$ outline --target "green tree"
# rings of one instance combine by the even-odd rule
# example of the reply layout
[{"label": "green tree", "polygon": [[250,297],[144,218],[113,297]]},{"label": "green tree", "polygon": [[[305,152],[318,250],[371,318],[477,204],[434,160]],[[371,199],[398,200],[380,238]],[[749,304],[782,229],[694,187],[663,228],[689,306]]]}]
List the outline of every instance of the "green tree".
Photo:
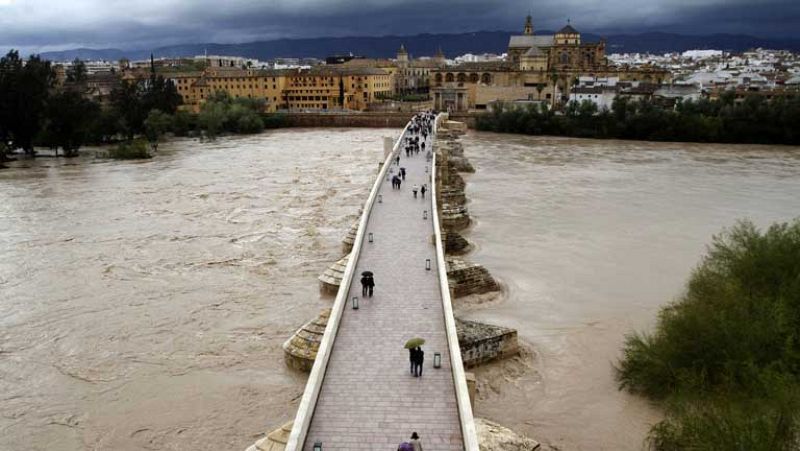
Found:
[{"label": "green tree", "polygon": [[75,58],[66,73],[67,77],[67,81],[77,83],[81,83],[86,81],[88,77],[88,72],[86,66],[84,62],[78,58]]},{"label": "green tree", "polygon": [[55,79],[55,75],[49,62],[33,55],[23,64],[17,52],[12,50],[7,55],[0,59],[0,111],[0,134],[4,140],[10,141],[12,148],[20,148],[30,155],[34,155],[34,139],[41,129],[49,95]]},{"label": "green tree", "polygon": [[60,146],[63,150],[64,156],[69,157],[77,156],[79,148],[87,142],[91,135],[91,127],[99,114],[100,108],[96,103],[85,98],[75,91],[64,91],[51,96],[48,102],[45,123],[43,133],[45,143],[57,151]]},{"label": "green tree", "polygon": [[204,131],[206,137],[213,139],[223,131],[226,119],[226,107],[224,104],[215,102],[206,102],[203,106],[198,116],[198,122],[200,126]]},{"label": "green tree", "polygon": [[693,271],[684,296],[661,310],[655,330],[652,334],[632,334],[626,337],[623,357],[616,371],[620,387],[662,401],[667,408],[667,419],[652,430],[652,446],[659,450],[797,450],[800,439],[800,280],[800,219],[790,224],[775,224],[763,233],[750,222],[743,222],[715,237],[700,265]]},{"label": "green tree", "polygon": [[145,135],[153,150],[157,150],[160,138],[171,128],[172,120],[171,116],[159,110],[155,109],[150,111],[144,122]]},{"label": "green tree", "polygon": [[133,81],[122,81],[119,86],[113,89],[110,96],[111,106],[115,114],[119,119],[119,131],[131,139],[136,135],[143,131],[143,122],[147,115],[148,111],[142,101],[143,93],[140,83]]}]

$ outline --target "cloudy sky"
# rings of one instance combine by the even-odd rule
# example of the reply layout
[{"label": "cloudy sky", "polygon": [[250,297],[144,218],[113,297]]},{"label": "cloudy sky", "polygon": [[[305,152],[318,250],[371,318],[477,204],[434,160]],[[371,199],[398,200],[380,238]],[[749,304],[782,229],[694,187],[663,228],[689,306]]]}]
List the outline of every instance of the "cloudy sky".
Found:
[{"label": "cloudy sky", "polygon": [[26,52],[57,50],[79,47],[139,49],[171,44],[212,42],[229,43],[278,38],[433,33],[520,29],[523,16],[531,11],[536,29],[554,29],[564,24],[568,17],[579,31],[602,33],[657,31],[676,32],[688,34],[743,33],[763,37],[800,37],[800,0],[413,0],[0,0],[0,50],[19,48]]}]

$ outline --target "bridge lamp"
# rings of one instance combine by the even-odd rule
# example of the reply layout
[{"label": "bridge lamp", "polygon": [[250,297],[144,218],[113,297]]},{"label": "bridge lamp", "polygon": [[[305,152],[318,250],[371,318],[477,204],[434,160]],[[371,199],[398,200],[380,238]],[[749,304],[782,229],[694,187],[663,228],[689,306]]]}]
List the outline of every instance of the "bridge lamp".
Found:
[{"label": "bridge lamp", "polygon": [[371,231],[368,235],[368,241],[369,243],[373,243],[374,237],[372,232]]},{"label": "bridge lamp", "polygon": [[358,310],[359,308],[359,298],[355,296],[352,299],[352,309],[354,310]]},{"label": "bridge lamp", "polygon": [[315,442],[313,447],[313,451],[322,451],[322,443],[320,442]]},{"label": "bridge lamp", "polygon": [[437,352],[435,352],[434,355],[433,364],[434,368],[441,368],[441,353]]},{"label": "bridge lamp", "polygon": [[427,258],[425,264],[426,270],[430,270],[431,268],[431,260]]},{"label": "bridge lamp", "polygon": [[425,221],[428,217],[428,213],[427,210],[424,210],[423,213],[423,218]]}]

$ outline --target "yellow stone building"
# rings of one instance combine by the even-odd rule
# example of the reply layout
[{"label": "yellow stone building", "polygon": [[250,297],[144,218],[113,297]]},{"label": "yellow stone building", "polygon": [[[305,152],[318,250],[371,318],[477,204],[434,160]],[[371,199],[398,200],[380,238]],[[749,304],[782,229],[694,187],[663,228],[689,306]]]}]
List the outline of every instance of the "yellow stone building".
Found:
[{"label": "yellow stone building", "polygon": [[580,33],[568,24],[553,35],[534,35],[532,20],[528,15],[522,34],[510,37],[506,60],[477,63],[466,63],[432,70],[431,80],[434,109],[456,111],[485,110],[494,102],[539,101],[553,106],[568,101],[570,88],[580,76],[602,77],[618,77],[622,81],[638,81],[652,83],[661,83],[670,80],[670,72],[654,67],[630,69],[617,67],[609,64],[605,55],[605,42],[591,43],[582,43]]},{"label": "yellow stone building", "polygon": [[333,110],[337,109],[356,110],[365,110],[369,104],[381,96],[391,92],[392,87],[391,76],[388,72],[378,68],[364,67],[317,66],[307,70],[296,70],[288,78],[287,86],[284,91],[285,105],[289,110]]},{"label": "yellow stone building", "polygon": [[431,73],[435,69],[445,67],[446,62],[441,48],[434,57],[425,59],[411,57],[403,44],[401,45],[394,60],[388,59],[371,59],[357,58],[346,62],[341,66],[351,68],[375,68],[383,70],[390,75],[391,83],[391,92],[395,94],[422,93],[428,93],[430,86]]},{"label": "yellow stone building", "polygon": [[165,77],[174,83],[183,100],[183,109],[194,112],[199,112],[204,102],[217,91],[227,92],[231,97],[264,100],[265,112],[275,112],[281,110],[364,110],[370,102],[392,90],[391,75],[384,70],[367,67],[358,68],[318,66],[310,69],[270,70],[250,70],[222,67],[211,67],[202,72],[166,73]]}]

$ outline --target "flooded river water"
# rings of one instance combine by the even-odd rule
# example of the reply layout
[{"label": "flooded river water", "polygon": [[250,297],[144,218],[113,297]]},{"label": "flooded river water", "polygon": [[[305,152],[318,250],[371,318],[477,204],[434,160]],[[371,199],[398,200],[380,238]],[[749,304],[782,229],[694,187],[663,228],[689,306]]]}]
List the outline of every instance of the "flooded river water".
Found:
[{"label": "flooded river water", "polygon": [[463,139],[465,152],[478,172],[466,178],[470,212],[476,221],[467,236],[477,248],[468,258],[485,265],[507,287],[507,298],[501,303],[467,313],[470,318],[518,328],[520,337],[534,348],[535,356],[532,368],[513,368],[495,375],[482,394],[476,412],[564,450],[639,450],[650,425],[659,420],[659,412],[644,400],[617,391],[611,366],[618,359],[624,333],[651,328],[659,307],[679,296],[686,280],[715,233],[745,217],[762,226],[800,216],[800,148],[585,140],[472,133]]},{"label": "flooded river water", "polygon": [[[363,203],[382,153],[382,137],[399,133],[389,129],[323,130],[293,129],[203,143],[181,139],[162,144],[158,157],[147,162],[113,162],[90,158],[19,161],[0,173],[0,450],[185,450],[242,450],[268,429],[293,417],[306,376],[284,367],[281,343],[331,301],[319,297],[316,276],[340,255],[341,239]],[[617,392],[610,370],[625,332],[650,326],[659,306],[676,296],[712,234],[746,216],[761,224],[800,216],[800,153],[792,148],[638,143],[524,137],[471,133],[462,140],[478,173],[468,177],[468,195],[475,225],[467,234],[477,247],[468,258],[484,264],[507,286],[507,299],[467,313],[469,317],[515,328],[536,353],[532,366],[501,374],[505,381],[484,389],[476,411],[562,449],[638,449],[650,423],[658,420],[658,411],[642,400]]]},{"label": "flooded river water", "polygon": [[383,155],[382,137],[398,134],[398,129],[327,130],[283,130],[250,137],[223,138],[209,144],[183,139],[160,145],[159,156],[146,162],[111,162],[85,157],[69,160],[44,159],[11,163],[12,168],[0,171],[0,450],[117,450],[140,449],[181,450],[242,450],[267,429],[293,418],[306,376],[285,368],[281,344],[302,324],[331,302],[320,299],[316,277],[341,254],[341,239],[359,212]]}]

